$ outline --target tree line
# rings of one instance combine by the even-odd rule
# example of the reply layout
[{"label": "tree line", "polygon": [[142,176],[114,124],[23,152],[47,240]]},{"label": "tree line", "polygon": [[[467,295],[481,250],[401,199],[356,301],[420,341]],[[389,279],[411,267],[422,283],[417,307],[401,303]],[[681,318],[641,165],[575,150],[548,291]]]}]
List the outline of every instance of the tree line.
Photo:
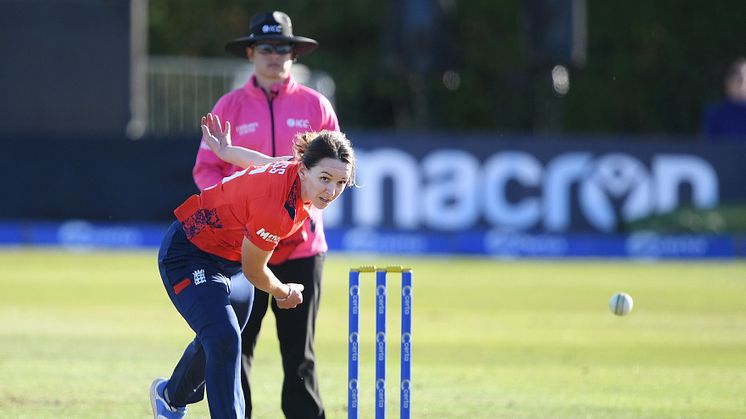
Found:
[{"label": "tree line", "polygon": [[695,137],[700,129],[700,115],[707,102],[721,98],[723,69],[736,57],[746,55],[745,2],[729,0],[706,4],[695,0],[666,1],[586,2],[585,61],[579,65],[537,59],[531,12],[552,2],[539,0],[407,1],[403,0],[330,2],[291,0],[280,3],[264,0],[149,0],[149,52],[153,54],[224,57],[223,44],[248,32],[248,19],[256,12],[279,8],[292,17],[294,33],[319,40],[320,48],[300,61],[310,67],[330,72],[336,83],[335,102],[344,129],[411,130],[462,130],[517,134],[530,133],[656,135]]}]

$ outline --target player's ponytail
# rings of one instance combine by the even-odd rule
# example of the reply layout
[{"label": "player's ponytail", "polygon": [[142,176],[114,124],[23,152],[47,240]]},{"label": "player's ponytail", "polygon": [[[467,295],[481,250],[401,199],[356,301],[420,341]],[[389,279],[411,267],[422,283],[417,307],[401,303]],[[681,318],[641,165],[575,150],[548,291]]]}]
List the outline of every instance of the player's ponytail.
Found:
[{"label": "player's ponytail", "polygon": [[293,147],[294,160],[302,161],[307,148],[309,143],[320,133],[317,132],[305,132],[296,134]]},{"label": "player's ponytail", "polygon": [[309,132],[297,134],[294,141],[294,159],[300,161],[309,169],[318,164],[321,159],[328,158],[336,159],[351,166],[350,177],[346,185],[351,186],[355,184],[355,156],[354,151],[350,142],[343,133],[335,131],[329,131],[325,130],[318,132]]}]

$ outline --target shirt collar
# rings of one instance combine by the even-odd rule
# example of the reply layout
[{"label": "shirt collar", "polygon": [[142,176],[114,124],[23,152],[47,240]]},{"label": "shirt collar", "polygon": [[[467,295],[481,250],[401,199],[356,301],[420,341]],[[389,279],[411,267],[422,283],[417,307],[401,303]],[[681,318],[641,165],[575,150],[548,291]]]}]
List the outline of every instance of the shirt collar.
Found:
[{"label": "shirt collar", "polygon": [[[271,88],[271,95],[274,97],[280,96],[288,93],[295,89],[296,82],[291,74],[285,81],[273,84]],[[256,75],[254,73],[244,86],[244,89],[251,94],[264,96],[264,92],[258,84],[256,79]]]}]

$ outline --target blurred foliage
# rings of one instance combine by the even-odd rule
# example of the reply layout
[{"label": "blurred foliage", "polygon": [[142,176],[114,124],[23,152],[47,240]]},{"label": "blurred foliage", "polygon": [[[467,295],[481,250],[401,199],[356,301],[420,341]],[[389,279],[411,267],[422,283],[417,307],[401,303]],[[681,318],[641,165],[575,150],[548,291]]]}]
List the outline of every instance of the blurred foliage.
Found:
[{"label": "blurred foliage", "polygon": [[701,233],[708,234],[731,233],[746,233],[746,204],[731,204],[716,207],[712,209],[699,209],[691,207],[681,208],[667,214],[652,216],[630,222],[621,227],[624,232],[640,231],[653,231],[663,233]]},{"label": "blurred foliage", "polygon": [[720,97],[723,69],[737,56],[746,54],[746,2],[731,0],[707,3],[693,0],[666,1],[587,2],[588,30],[587,64],[582,68],[570,70],[570,93],[557,99],[554,107],[544,107],[547,95],[536,90],[546,88],[549,69],[534,66],[528,46],[526,0],[456,2],[452,0],[434,1],[444,14],[433,34],[439,40],[428,48],[434,63],[428,71],[414,71],[407,66],[407,58],[393,51],[398,44],[396,23],[403,1],[350,0],[343,2],[300,1],[192,0],[149,0],[150,54],[205,56],[224,56],[223,47],[227,41],[247,33],[249,17],[256,12],[280,8],[291,16],[296,34],[318,39],[322,47],[301,60],[311,68],[329,71],[337,83],[336,107],[344,128],[395,128],[481,130],[504,132],[528,132],[536,130],[542,112],[551,109],[558,114],[559,130],[570,133],[602,133],[695,135],[699,131],[700,115],[706,103]]},{"label": "blurred foliage", "polygon": [[702,112],[706,103],[721,97],[724,68],[738,56],[746,55],[746,2],[730,0],[709,3],[693,0],[647,2],[634,0],[627,2],[588,2],[588,27],[589,35],[587,67],[577,73],[574,86],[567,98],[565,123],[569,130],[590,132],[695,134],[699,132]]}]

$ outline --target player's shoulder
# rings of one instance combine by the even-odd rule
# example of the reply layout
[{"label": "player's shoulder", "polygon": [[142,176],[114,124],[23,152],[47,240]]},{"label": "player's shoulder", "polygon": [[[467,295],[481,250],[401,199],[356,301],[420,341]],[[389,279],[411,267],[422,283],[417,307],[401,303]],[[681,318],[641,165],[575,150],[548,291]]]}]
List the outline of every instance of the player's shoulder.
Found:
[{"label": "player's shoulder", "polygon": [[300,162],[292,160],[290,161],[279,161],[260,166],[251,167],[246,169],[246,173],[242,176],[246,182],[258,188],[264,189],[282,194],[282,191],[287,189],[294,181],[300,166]]},{"label": "player's shoulder", "polygon": [[302,84],[296,81],[293,85],[294,88],[292,90],[294,93],[299,94],[314,96],[321,95],[318,91],[306,85]]},{"label": "player's shoulder", "polygon": [[228,105],[245,100],[245,93],[243,88],[238,88],[230,91],[224,94],[218,99],[216,103],[216,107],[220,106],[224,106]]},{"label": "player's shoulder", "polygon": [[212,113],[217,115],[225,119],[225,112],[229,111],[234,108],[236,103],[240,101],[237,100],[237,91],[233,90],[225,94],[218,98],[214,105],[212,109]]},{"label": "player's shoulder", "polygon": [[[298,88],[294,89],[294,94],[290,96],[294,107],[303,108],[307,111],[310,111],[313,119],[312,124],[318,128],[315,129],[327,129],[338,130],[338,126],[336,113],[330,101],[324,95],[309,87],[297,83]],[[331,119],[333,122],[329,122]]]},{"label": "player's shoulder", "polygon": [[296,82],[292,91],[293,94],[297,96],[303,96],[308,100],[317,102],[325,104],[331,104],[327,97],[320,92],[308,86]]},{"label": "player's shoulder", "polygon": [[283,207],[292,193],[298,177],[298,171],[300,167],[299,162],[293,161],[281,161],[262,166],[252,168],[242,177],[246,188],[252,188],[250,195],[256,198],[262,198],[260,202],[256,202],[261,212],[268,212],[277,216],[277,210]]}]

